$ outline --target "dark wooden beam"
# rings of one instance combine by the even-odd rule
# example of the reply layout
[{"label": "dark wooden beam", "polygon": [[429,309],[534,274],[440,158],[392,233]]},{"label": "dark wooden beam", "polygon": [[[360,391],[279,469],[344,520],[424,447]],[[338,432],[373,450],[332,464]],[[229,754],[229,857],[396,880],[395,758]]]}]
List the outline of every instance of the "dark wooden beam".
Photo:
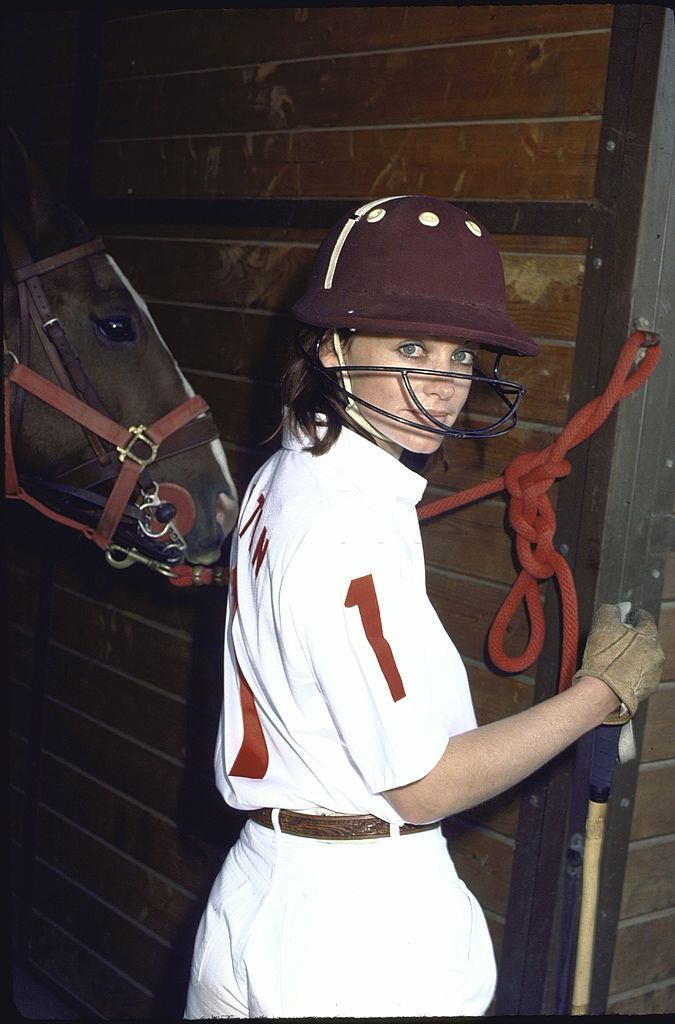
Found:
[{"label": "dark wooden beam", "polygon": [[[661,334],[664,346],[656,372],[639,394],[622,404],[618,414],[604,536],[599,558],[598,601],[629,600],[658,616],[672,516],[673,480],[667,466],[672,440],[675,364],[672,347],[666,344],[675,326],[673,311],[674,288],[672,270],[675,257],[673,207],[673,138],[672,79],[675,49],[672,15],[657,7],[642,6],[635,59],[636,79],[626,134],[626,151],[619,188],[619,202],[625,202],[631,214],[617,223],[615,249],[635,253],[622,275],[617,273],[610,296],[607,341],[611,344],[611,323],[620,343],[620,328],[632,329],[634,319],[645,318],[646,326]],[[605,829],[590,1006],[590,1014],[606,1013],[638,778],[646,709],[643,704],[633,720],[638,752],[636,759],[616,767]]]},{"label": "dark wooden beam", "polygon": [[[654,97],[655,77],[664,11],[659,8],[620,4],[615,10],[597,175],[595,201],[598,214],[590,238],[573,373],[570,414],[603,390],[629,330],[629,311]],[[520,1015],[565,1014],[570,979],[561,979],[561,937],[554,930],[575,908],[562,908],[568,837],[583,833],[586,793],[578,794],[579,779],[586,779],[589,754],[588,742],[577,744],[579,761],[575,768],[572,750],[524,783],[496,1006],[497,1014]],[[557,546],[569,559],[577,583],[581,633],[588,629],[597,595],[599,564],[616,421],[615,413],[595,435],[570,453],[573,473],[559,485]],[[535,703],[556,693],[559,634],[547,614],[547,638],[536,676]],[[554,587],[547,588],[547,610],[558,603]],[[565,827],[570,801],[574,813]]]},{"label": "dark wooden beam", "polygon": [[[286,227],[327,229],[346,213],[366,198],[313,200],[281,198],[191,197],[160,198],[148,197],[107,197],[90,195],[84,188],[71,199],[79,213],[88,221],[101,223],[218,225],[260,227]],[[463,200],[454,198],[452,202],[462,207],[494,233],[587,237],[591,235],[605,212],[599,204],[592,202],[550,202]]]}]

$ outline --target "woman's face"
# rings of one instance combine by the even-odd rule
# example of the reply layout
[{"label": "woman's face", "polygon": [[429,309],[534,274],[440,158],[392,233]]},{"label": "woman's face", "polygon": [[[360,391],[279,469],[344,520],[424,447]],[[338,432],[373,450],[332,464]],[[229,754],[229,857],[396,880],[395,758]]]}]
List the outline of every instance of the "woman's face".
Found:
[{"label": "woman's face", "polygon": [[[359,332],[343,346],[344,360],[347,365],[393,366],[465,374],[467,379],[410,374],[409,381],[422,405],[447,426],[453,426],[468,397],[477,344],[451,339],[440,339],[422,336],[369,335]],[[435,426],[415,405],[407,391],[400,373],[356,371],[348,370],[352,390],[363,417],[400,447],[421,454],[431,454],[441,446],[443,435],[431,433],[392,420],[359,403],[359,397],[396,415],[430,426]],[[321,347],[322,362],[327,366],[340,365],[330,340]]]}]

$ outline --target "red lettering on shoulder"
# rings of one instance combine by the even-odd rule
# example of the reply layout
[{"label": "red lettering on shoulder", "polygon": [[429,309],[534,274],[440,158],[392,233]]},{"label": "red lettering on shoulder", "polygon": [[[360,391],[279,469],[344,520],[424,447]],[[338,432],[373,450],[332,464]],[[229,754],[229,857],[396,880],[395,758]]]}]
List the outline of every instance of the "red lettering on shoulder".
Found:
[{"label": "red lettering on shoulder", "polygon": [[252,563],[254,567],[256,578],[257,576],[268,549],[269,545],[269,539],[266,528],[264,526],[259,537],[254,551],[252,557]]},{"label": "red lettering on shoulder", "polygon": [[260,525],[266,496],[261,492],[257,497],[254,510],[240,531],[239,538],[243,537],[252,526],[248,549],[252,556],[251,560],[257,578],[269,546],[269,538],[266,526],[262,527],[260,534],[255,538]]},{"label": "red lettering on shoulder", "polygon": [[256,506],[253,512],[239,533],[240,538],[244,536],[244,535],[255,521],[255,525],[253,528],[253,536],[261,518],[265,501],[265,497],[263,493],[260,493],[257,498],[256,502]]}]

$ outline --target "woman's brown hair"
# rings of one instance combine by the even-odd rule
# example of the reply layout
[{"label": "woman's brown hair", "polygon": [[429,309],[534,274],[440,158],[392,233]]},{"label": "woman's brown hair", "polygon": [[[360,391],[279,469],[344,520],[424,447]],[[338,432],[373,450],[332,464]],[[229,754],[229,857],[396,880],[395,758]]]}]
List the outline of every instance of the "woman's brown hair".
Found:
[{"label": "woman's brown hair", "polygon": [[[355,428],[356,424],[349,419],[345,411],[345,400],[337,388],[332,387],[329,380],[314,367],[314,351],[331,332],[322,328],[302,327],[297,337],[298,354],[290,363],[282,379],[282,399],[292,431],[304,434],[312,442],[306,447],[316,456],[324,454],[334,445],[344,425]],[[344,351],[348,350],[351,331],[337,331]],[[317,413],[321,421],[317,424]]]}]

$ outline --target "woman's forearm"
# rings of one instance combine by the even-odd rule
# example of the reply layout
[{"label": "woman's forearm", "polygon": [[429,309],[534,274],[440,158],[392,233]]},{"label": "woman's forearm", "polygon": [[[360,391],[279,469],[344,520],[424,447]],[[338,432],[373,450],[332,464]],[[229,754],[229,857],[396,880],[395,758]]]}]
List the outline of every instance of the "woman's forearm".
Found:
[{"label": "woman's forearm", "polygon": [[617,697],[605,683],[592,677],[583,677],[571,688],[520,713],[451,738],[441,759],[428,775],[413,783],[385,792],[385,796],[405,821],[418,824],[441,819],[483,802],[513,786],[539,768],[591,729],[602,723],[617,706]]}]

